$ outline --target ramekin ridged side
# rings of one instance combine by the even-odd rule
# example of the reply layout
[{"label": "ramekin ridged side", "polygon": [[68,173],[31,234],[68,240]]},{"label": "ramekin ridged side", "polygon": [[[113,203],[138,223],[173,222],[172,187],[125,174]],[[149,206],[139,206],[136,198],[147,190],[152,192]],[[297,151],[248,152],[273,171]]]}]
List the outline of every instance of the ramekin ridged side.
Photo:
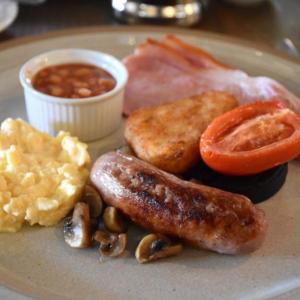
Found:
[{"label": "ramekin ridged side", "polygon": [[38,96],[33,97],[30,90],[25,90],[25,101],[28,118],[30,124],[41,131],[46,132],[52,135],[56,135],[61,130],[67,131],[78,138],[83,141],[92,141],[108,135],[113,132],[119,127],[121,119],[123,99],[124,92],[120,91],[113,96],[108,98],[101,102],[94,102],[83,105],[74,103],[75,104],[62,104],[53,102],[41,101]]},{"label": "ramekin ridged side", "polygon": [[[104,53],[83,49],[62,49],[48,52],[40,55],[28,61],[20,70],[20,81],[24,89],[25,102],[29,122],[34,127],[55,136],[59,130],[67,131],[81,140],[87,142],[99,139],[110,134],[118,128],[121,122],[124,91],[128,75],[125,66],[115,58]],[[32,78],[37,71],[48,66],[63,63],[71,63],[77,62],[93,64],[104,69],[113,75],[116,81],[116,85],[114,89],[102,95],[92,97],[77,99],[70,99],[50,96],[42,93],[34,89],[31,84]]]}]

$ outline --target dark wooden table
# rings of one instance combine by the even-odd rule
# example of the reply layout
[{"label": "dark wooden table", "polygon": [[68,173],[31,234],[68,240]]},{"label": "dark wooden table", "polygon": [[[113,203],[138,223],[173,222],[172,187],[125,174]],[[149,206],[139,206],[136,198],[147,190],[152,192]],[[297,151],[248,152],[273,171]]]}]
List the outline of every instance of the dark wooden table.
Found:
[{"label": "dark wooden table", "polygon": [[[190,29],[193,30],[205,30],[233,36],[267,45],[280,50],[292,53],[294,52],[286,45],[291,41],[296,48],[300,49],[300,0],[270,0],[260,5],[251,7],[241,7],[230,5],[220,0],[211,0],[209,5],[203,14],[203,17],[200,23]],[[44,3],[36,6],[20,5],[20,9],[18,17],[12,26],[2,33],[0,33],[0,43],[18,37],[31,35],[45,32],[73,27],[103,25],[111,25],[116,26],[120,23],[114,18],[110,3],[110,0],[48,0]]]}]

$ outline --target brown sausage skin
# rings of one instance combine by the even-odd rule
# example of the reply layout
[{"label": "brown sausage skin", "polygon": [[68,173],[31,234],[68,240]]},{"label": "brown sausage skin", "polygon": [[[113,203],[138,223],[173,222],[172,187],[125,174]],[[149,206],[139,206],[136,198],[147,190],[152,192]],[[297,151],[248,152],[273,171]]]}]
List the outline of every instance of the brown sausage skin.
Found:
[{"label": "brown sausage skin", "polygon": [[91,180],[101,194],[106,203],[117,208],[129,217],[132,221],[141,226],[152,231],[177,237],[195,246],[227,254],[236,254],[254,251],[262,244],[266,231],[267,226],[263,211],[252,204],[250,200],[244,196],[232,193],[182,180],[130,155],[115,152],[111,152],[101,156],[94,164],[91,174]]}]

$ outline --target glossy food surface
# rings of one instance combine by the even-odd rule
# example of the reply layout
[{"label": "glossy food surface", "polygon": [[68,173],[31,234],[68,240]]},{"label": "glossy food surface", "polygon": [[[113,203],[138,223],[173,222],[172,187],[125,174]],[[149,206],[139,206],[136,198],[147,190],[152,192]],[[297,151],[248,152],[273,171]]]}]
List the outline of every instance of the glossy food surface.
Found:
[{"label": "glossy food surface", "polygon": [[247,175],[259,173],[284,163],[297,157],[300,153],[300,116],[289,109],[280,101],[275,101],[263,102],[260,101],[241,106],[218,117],[211,123],[201,137],[200,146],[200,151],[202,158],[208,166],[221,173],[232,175]]},{"label": "glossy food surface", "polygon": [[116,82],[112,75],[103,69],[94,65],[79,63],[70,63],[66,64],[56,65],[44,68],[36,73],[32,80],[32,84],[35,89],[45,94],[58,97],[67,98],[84,98],[91,97],[103,94],[115,88]]},{"label": "glossy food surface", "polygon": [[119,209],[134,222],[143,227],[154,232],[170,235],[182,239],[195,246],[227,254],[236,254],[254,251],[261,246],[264,239],[267,227],[264,212],[253,205],[249,199],[244,196],[227,192],[214,188],[185,181],[178,178],[132,156],[116,152],[111,152],[101,156],[94,165],[91,172],[91,180],[101,194],[106,203]]}]

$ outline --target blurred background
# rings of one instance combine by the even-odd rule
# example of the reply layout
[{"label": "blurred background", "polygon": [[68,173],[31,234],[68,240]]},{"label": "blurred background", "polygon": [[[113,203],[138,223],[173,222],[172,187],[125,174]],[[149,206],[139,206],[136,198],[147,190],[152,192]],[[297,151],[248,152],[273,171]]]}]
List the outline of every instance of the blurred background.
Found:
[{"label": "blurred background", "polygon": [[0,0],[0,43],[16,38],[50,31],[85,26],[110,25],[115,26],[127,24],[131,26],[136,26],[140,24],[189,27],[193,30],[204,30],[228,35],[261,44],[265,44],[293,56],[299,56],[300,42],[300,0],[294,0],[176,0],[90,0],[86,1],[82,0]]}]

